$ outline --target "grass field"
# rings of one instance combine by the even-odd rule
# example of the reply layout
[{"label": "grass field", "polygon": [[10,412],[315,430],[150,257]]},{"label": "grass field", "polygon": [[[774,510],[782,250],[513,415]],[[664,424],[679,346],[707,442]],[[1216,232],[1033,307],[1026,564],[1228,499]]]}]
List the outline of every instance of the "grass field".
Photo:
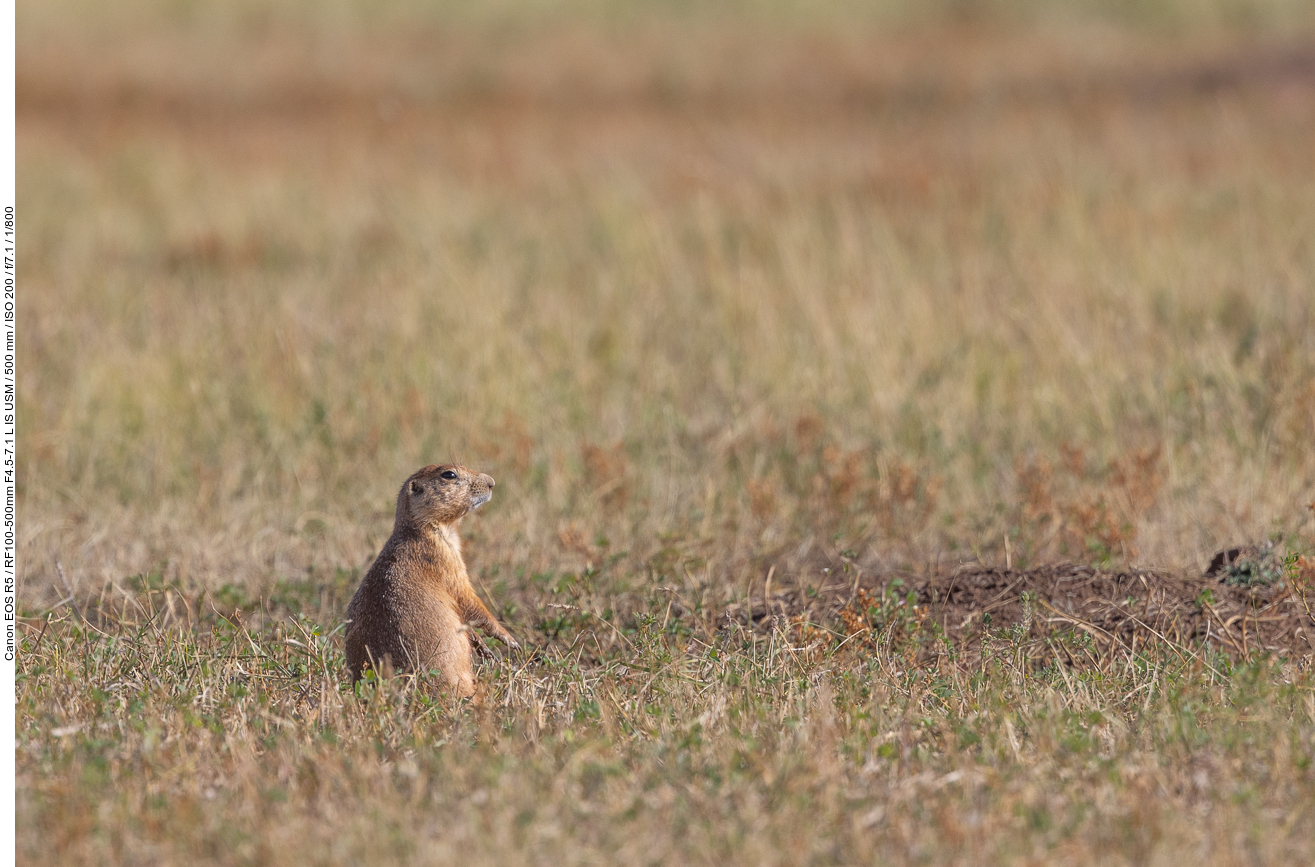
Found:
[{"label": "grass field", "polygon": [[[1032,593],[1007,599],[1020,620],[977,620],[971,648],[910,586],[968,569],[1022,570],[1070,560],[1105,570],[1199,576],[1216,549],[1273,540],[1280,554],[1315,551],[1315,11],[1297,0],[628,4],[605,2],[454,4],[84,2],[25,3],[18,12],[20,579],[25,649],[18,662],[19,859],[25,863],[1129,863],[1289,864],[1315,862],[1315,685],[1300,641],[1262,655],[1204,593],[1186,602],[1221,621],[1228,644],[1161,630],[1133,642],[1052,617]],[[484,704],[454,706],[419,682],[353,694],[342,682],[341,618],[356,584],[390,530],[396,488],[416,467],[446,459],[491,473],[496,499],[463,527],[471,573],[494,611],[536,651],[483,665]],[[1310,572],[1291,562],[1272,592],[1303,606]]]}]

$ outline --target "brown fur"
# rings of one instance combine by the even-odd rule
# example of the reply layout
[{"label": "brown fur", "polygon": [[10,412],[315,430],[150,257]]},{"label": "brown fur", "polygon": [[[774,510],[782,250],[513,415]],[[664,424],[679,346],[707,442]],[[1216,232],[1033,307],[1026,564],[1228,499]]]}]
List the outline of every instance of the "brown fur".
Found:
[{"label": "brown fur", "polygon": [[414,473],[399,491],[394,530],[349,604],[346,655],[353,682],[359,679],[367,665],[384,674],[390,670],[424,672],[438,668],[458,695],[465,697],[475,693],[471,664],[472,648],[487,653],[480,638],[466,624],[478,625],[514,649],[520,646],[486,608],[473,590],[462,555],[458,527],[461,518],[491,498],[494,481],[490,476],[456,465],[428,466]]}]

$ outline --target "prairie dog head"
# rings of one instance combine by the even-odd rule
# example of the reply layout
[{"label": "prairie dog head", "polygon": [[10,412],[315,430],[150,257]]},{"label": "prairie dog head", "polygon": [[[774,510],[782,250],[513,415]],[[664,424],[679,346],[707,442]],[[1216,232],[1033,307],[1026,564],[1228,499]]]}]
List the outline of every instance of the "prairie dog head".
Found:
[{"label": "prairie dog head", "polygon": [[491,476],[454,464],[429,465],[411,475],[398,493],[397,524],[408,523],[431,530],[455,523],[467,514],[490,500],[495,482]]}]

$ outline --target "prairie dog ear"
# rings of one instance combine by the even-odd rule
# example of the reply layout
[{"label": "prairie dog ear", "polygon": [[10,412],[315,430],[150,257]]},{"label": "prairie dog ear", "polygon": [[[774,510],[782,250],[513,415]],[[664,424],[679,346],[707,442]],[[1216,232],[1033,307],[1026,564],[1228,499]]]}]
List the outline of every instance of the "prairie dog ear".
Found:
[{"label": "prairie dog ear", "polygon": [[409,487],[411,495],[418,495],[424,492],[424,484],[418,480],[412,480]]}]

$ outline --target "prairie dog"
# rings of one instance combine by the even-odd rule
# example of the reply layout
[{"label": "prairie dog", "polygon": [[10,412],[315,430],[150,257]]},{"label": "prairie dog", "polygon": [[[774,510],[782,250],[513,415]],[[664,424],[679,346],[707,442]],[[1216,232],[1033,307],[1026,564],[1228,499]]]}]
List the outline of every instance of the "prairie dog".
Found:
[{"label": "prairie dog", "polygon": [[367,664],[379,672],[440,670],[458,696],[469,697],[475,692],[471,663],[473,648],[486,652],[480,637],[466,624],[482,627],[512,648],[520,647],[475,594],[463,559],[458,529],[461,518],[491,499],[494,478],[458,465],[427,465],[408,478],[398,495],[394,530],[359,587],[347,610],[346,656],[353,683],[360,678]]}]

